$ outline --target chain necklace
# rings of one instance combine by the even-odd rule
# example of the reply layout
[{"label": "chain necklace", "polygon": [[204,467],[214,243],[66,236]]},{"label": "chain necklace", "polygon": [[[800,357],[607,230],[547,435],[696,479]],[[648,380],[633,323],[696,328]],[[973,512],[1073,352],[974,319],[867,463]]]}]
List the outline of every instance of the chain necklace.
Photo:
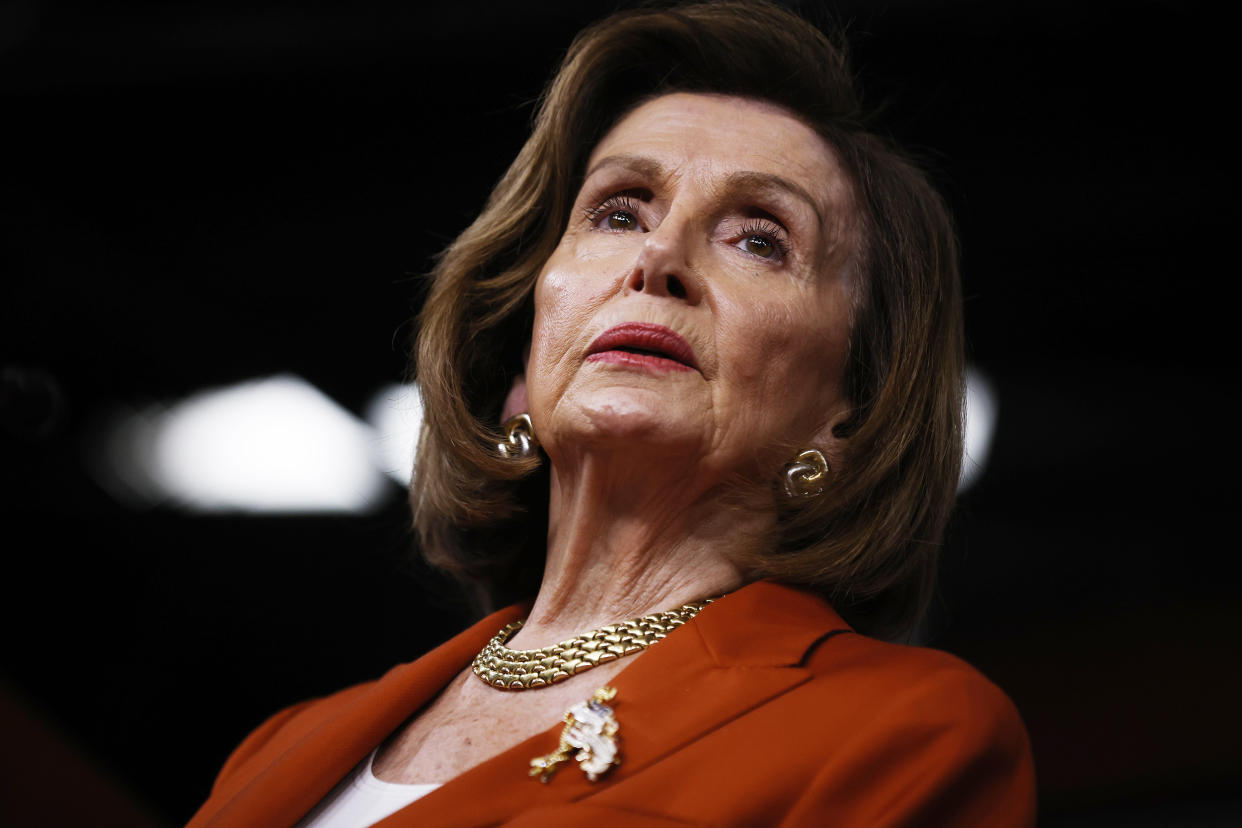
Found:
[{"label": "chain necklace", "polygon": [[546,648],[526,650],[510,650],[503,645],[523,626],[524,621],[513,622],[501,629],[474,659],[472,672],[485,683],[498,689],[517,690],[533,689],[552,685],[598,665],[640,652],[656,642],[665,638],[668,633],[690,620],[705,606],[716,600],[718,596],[589,631]]}]

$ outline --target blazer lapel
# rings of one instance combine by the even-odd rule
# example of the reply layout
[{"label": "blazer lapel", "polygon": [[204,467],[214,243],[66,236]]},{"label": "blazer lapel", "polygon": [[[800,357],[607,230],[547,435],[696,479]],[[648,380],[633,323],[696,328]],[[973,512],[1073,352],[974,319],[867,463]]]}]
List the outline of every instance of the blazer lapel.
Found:
[{"label": "blazer lapel", "polygon": [[[705,608],[695,619],[639,656],[610,683],[619,691],[611,704],[619,724],[621,764],[600,782],[590,783],[573,762],[563,766],[546,785],[529,776],[530,760],[555,749],[563,726],[561,722],[466,772],[378,824],[387,828],[418,825],[473,826],[500,823],[524,811],[576,801],[613,785],[620,785],[644,768],[751,709],[809,679],[809,673],[798,666],[809,650],[821,639],[850,629],[819,597],[768,582],[750,585]],[[598,688],[587,675],[580,679],[584,701]]]},{"label": "blazer lapel", "polygon": [[809,679],[811,674],[799,666],[808,651],[824,637],[850,629],[820,598],[772,583],[757,582],[704,609],[690,624],[652,649],[617,678],[617,715],[622,727],[625,769],[632,773]]},{"label": "blazer lapel", "polygon": [[[396,667],[376,682],[346,691],[335,705],[332,699],[318,703],[330,706],[328,712],[309,725],[289,743],[275,743],[259,751],[225,781],[187,827],[271,828],[294,825],[345,777],[369,752],[444,688],[502,626],[524,615],[526,606],[514,605],[489,616],[415,662]],[[211,809],[211,800],[221,804]]]}]

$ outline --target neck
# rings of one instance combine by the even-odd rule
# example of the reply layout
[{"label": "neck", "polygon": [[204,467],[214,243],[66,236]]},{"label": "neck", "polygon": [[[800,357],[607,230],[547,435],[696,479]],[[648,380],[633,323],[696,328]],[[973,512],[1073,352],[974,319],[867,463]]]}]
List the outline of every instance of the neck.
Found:
[{"label": "neck", "polygon": [[770,515],[759,510],[737,508],[717,492],[698,490],[691,479],[671,479],[652,486],[649,465],[644,474],[621,480],[614,474],[619,465],[606,458],[586,458],[569,475],[553,467],[551,488],[547,560],[542,585],[525,625],[508,645],[517,648],[535,648],[549,645],[591,629],[732,591],[746,582],[734,555],[762,541],[772,522]]}]

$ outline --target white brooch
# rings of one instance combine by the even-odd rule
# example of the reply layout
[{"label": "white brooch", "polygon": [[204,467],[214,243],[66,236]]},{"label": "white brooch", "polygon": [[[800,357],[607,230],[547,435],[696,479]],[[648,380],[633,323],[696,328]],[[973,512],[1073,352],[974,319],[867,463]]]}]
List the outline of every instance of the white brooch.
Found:
[{"label": "white brooch", "polygon": [[592,697],[571,707],[564,717],[565,724],[557,751],[531,760],[530,776],[539,776],[541,782],[547,782],[563,762],[567,762],[572,751],[578,750],[574,757],[590,781],[596,781],[619,762],[616,733],[620,727],[611,708],[604,703],[614,699],[617,691],[611,687],[602,687]]}]

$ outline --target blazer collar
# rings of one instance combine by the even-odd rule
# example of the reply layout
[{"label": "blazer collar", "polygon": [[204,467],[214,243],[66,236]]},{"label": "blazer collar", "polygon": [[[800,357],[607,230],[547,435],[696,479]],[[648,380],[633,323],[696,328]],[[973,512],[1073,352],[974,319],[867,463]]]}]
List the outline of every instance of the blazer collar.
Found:
[{"label": "blazer collar", "polygon": [[[628,778],[740,714],[808,680],[811,674],[798,666],[811,648],[823,638],[851,629],[820,597],[769,582],[758,582],[738,590],[702,610],[697,617],[642,654],[610,682],[618,694],[612,703],[620,728],[621,765],[600,782],[590,783],[573,762],[563,767],[544,785],[528,775],[530,760],[555,749],[563,726],[562,722],[479,765],[378,824],[387,828],[428,824],[460,826],[500,823],[525,810],[575,801]],[[584,700],[598,688],[585,674],[580,681]]]},{"label": "blazer collar", "polygon": [[[573,762],[563,768],[545,785],[528,775],[530,759],[555,750],[563,724],[550,722],[547,730],[483,762],[379,823],[387,828],[432,824],[445,826],[501,823],[522,810],[571,802],[618,783],[742,713],[806,681],[810,675],[798,665],[818,640],[850,629],[821,598],[770,582],[757,582],[728,595],[702,610],[697,617],[639,656],[611,681],[619,692],[613,704],[620,727],[621,764],[599,783],[589,783]],[[494,613],[414,663],[399,666],[377,681],[318,704],[329,706],[320,719],[287,744],[273,744],[253,757],[219,788],[190,826],[274,826],[295,824],[378,744],[446,686],[504,624],[523,616],[528,607],[516,605]],[[578,679],[584,700],[597,688],[587,674]],[[505,702],[498,690],[497,705]]]},{"label": "blazer collar", "polygon": [[789,666],[799,664],[816,642],[828,635],[853,630],[820,596],[765,580],[746,586],[703,610],[693,621],[708,651],[720,667]]}]

